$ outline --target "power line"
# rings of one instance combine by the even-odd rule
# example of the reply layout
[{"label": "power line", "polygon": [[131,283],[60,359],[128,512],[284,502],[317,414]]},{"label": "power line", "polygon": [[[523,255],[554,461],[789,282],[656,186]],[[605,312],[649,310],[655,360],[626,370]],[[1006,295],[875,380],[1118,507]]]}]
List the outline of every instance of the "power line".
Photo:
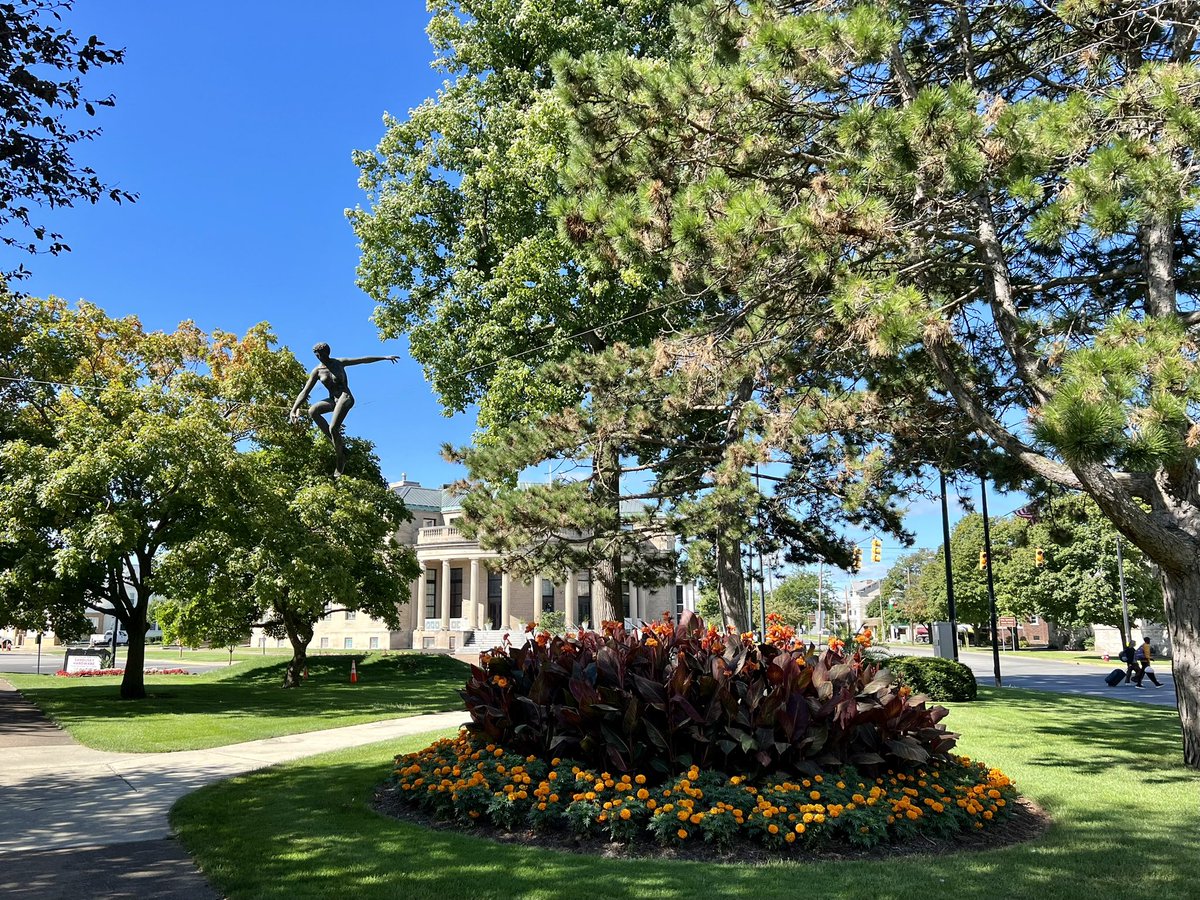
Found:
[{"label": "power line", "polygon": [[500,357],[490,362],[450,372],[450,376],[468,375],[481,370],[497,366],[504,362],[518,359],[548,348],[565,341],[569,341],[614,325],[621,324],[671,307],[687,301],[692,298],[685,296],[663,304],[636,312],[605,323],[589,327],[582,330],[527,349],[517,353]]},{"label": "power line", "polygon": [[[83,391],[103,391],[111,388],[111,384],[103,386],[95,385],[84,385],[75,383],[45,380],[23,377],[4,376],[0,375],[0,381],[6,381],[11,383],[43,385],[52,387],[71,388]],[[241,400],[218,396],[214,397],[197,396],[187,398],[194,401],[222,402],[252,407],[291,410],[291,406]],[[135,388],[124,388],[132,394]]]}]

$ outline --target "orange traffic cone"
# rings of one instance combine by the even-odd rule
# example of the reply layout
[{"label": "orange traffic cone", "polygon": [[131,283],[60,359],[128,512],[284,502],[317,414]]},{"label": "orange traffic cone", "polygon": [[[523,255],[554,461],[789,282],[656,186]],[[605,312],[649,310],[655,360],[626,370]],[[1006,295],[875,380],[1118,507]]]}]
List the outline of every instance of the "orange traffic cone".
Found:
[{"label": "orange traffic cone", "polygon": [[350,677],[350,681],[352,684],[357,683],[358,677],[356,667],[356,661],[352,659],[352,664]]}]

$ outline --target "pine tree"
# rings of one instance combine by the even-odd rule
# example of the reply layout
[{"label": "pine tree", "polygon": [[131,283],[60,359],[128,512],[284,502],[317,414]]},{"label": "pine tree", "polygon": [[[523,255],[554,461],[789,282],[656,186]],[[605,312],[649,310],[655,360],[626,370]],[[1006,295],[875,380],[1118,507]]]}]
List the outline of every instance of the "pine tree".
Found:
[{"label": "pine tree", "polygon": [[[712,2],[679,14],[676,50],[669,64],[616,53],[560,62],[558,73],[574,121],[574,209],[587,240],[631,273],[668,271],[674,283],[739,300],[738,318],[781,322],[766,355],[784,361],[797,344],[865,355],[854,388],[883,389],[940,411],[906,425],[910,440],[978,432],[1027,478],[1085,493],[1160,570],[1187,765],[1200,768],[1200,432],[1195,341],[1199,178],[1194,153],[1200,134],[1200,77],[1194,4],[997,3]],[[696,326],[717,336],[730,328],[725,317]]]}]

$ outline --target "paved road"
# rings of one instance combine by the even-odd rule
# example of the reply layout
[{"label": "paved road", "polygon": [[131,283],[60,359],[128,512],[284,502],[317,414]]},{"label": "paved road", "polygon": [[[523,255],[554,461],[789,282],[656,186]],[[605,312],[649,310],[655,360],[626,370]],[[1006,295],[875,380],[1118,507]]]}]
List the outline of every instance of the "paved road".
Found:
[{"label": "paved road", "polygon": [[[1123,683],[1110,689],[1103,680],[1111,668],[1063,662],[1040,656],[1036,651],[1001,652],[1001,674],[1003,686],[1109,699],[1118,699],[1160,706],[1176,707],[1174,681],[1169,671],[1155,669],[1163,688],[1155,688],[1147,677],[1141,690]],[[960,660],[972,669],[980,685],[994,685],[993,657],[991,653],[971,650],[960,652]],[[932,648],[917,646],[891,649],[896,654],[932,655]],[[1118,662],[1112,668],[1121,667]]]}]

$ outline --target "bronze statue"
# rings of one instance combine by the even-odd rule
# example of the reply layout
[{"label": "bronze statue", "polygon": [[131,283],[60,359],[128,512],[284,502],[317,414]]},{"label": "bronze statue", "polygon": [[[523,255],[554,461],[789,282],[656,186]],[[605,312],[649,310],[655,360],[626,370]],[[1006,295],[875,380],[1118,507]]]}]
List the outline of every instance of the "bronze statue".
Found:
[{"label": "bronze statue", "polygon": [[[398,356],[384,356],[353,358],[335,358],[330,355],[330,346],[322,341],[312,348],[320,363],[310,372],[306,385],[295,401],[289,415],[289,422],[298,423],[301,419],[300,407],[307,401],[310,393],[318,381],[328,390],[329,396],[311,405],[308,412],[310,416],[334,446],[336,454],[335,478],[343,474],[345,463],[345,450],[343,438],[343,423],[355,400],[348,386],[346,367],[382,361],[398,362]],[[327,423],[323,414],[333,412],[331,421]]]}]

